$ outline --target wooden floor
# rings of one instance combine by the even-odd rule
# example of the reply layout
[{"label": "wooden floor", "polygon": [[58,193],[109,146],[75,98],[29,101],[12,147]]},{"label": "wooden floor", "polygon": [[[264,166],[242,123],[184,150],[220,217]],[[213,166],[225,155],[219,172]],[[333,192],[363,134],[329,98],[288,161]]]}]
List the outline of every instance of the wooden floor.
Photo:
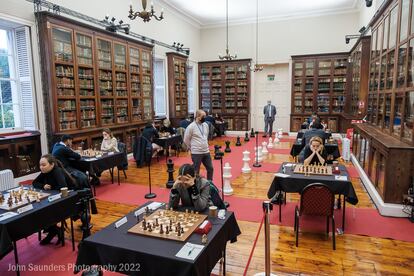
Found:
[{"label": "wooden floor", "polygon": [[[347,234],[337,236],[337,250],[333,252],[331,237],[323,234],[305,232],[300,234],[300,246],[296,249],[293,228],[289,227],[271,225],[271,271],[278,275],[414,275],[414,243]],[[227,275],[243,275],[260,224],[238,220],[242,233],[236,243],[227,245]],[[248,175],[241,175],[232,182],[234,194],[241,197],[265,199],[268,188],[273,178],[273,173],[254,172]],[[93,234],[137,207],[128,205],[97,200],[99,214],[92,216]],[[264,257],[264,233],[262,228],[247,274],[252,275],[265,270]],[[147,168],[138,168],[131,162],[128,172],[128,183],[140,185],[147,185]],[[360,202],[351,208],[375,208],[359,179],[355,177],[352,181]],[[159,163],[152,165],[153,185],[164,187],[167,179],[165,160],[161,158]],[[291,161],[291,157],[279,155],[268,157],[273,161],[277,159],[277,163],[287,160]],[[76,222],[76,240],[80,241],[81,235],[79,222]],[[288,194],[287,201],[298,202],[298,195]],[[219,263],[213,271],[213,273],[222,275]],[[281,148],[290,148],[290,141],[277,146]],[[109,174],[103,174],[102,179],[109,179]]]}]

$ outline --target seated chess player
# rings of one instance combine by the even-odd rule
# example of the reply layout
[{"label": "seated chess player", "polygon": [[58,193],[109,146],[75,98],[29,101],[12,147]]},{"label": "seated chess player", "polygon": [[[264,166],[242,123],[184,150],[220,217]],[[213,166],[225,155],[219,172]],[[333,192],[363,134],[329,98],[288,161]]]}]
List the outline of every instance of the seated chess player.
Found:
[{"label": "seated chess player", "polygon": [[162,125],[160,129],[160,132],[165,133],[170,133],[168,134],[173,135],[177,132],[175,130],[171,125],[171,124],[170,120],[166,118],[165,120],[164,118]]},{"label": "seated chess player", "polygon": [[[80,187],[89,187],[88,179],[85,173],[77,169],[78,167],[77,161],[81,160],[81,155],[71,149],[73,138],[71,135],[66,134],[61,136],[61,141],[57,143],[53,146],[52,155],[58,159],[62,164],[65,169],[75,178]],[[99,183],[99,179],[94,177],[93,181],[97,184]],[[82,169],[84,168],[79,168]]]},{"label": "seated chess player", "polygon": [[170,192],[169,207],[176,209],[181,201],[181,207],[188,207],[197,211],[201,212],[213,204],[210,199],[210,186],[208,180],[199,176],[195,177],[195,171],[193,165],[189,164],[185,164],[180,167],[177,179],[174,184]]},{"label": "seated chess player", "polygon": [[[41,172],[34,180],[32,184],[36,189],[46,190],[44,191],[53,190],[60,191],[61,188],[66,187],[70,189],[74,188],[76,183],[69,173],[65,170],[59,160],[50,154],[47,154],[42,156],[39,162],[39,167]],[[40,241],[40,244],[43,245],[49,244],[54,237],[58,235],[58,239],[56,245],[60,243],[62,238],[60,234],[61,233],[60,229],[57,225],[53,225],[43,230],[49,234],[45,238]]]},{"label": "seated chess player", "polygon": [[323,165],[326,163],[327,157],[327,153],[323,145],[322,139],[317,136],[313,136],[310,140],[309,144],[305,146],[304,150],[303,148],[304,154],[304,165],[314,165],[319,164]]},{"label": "seated chess player", "polygon": [[101,151],[108,152],[119,152],[118,146],[118,142],[116,138],[113,135],[111,130],[107,128],[106,128],[102,130],[103,139],[101,145]]},{"label": "seated chess player", "polygon": [[179,127],[186,129],[191,122],[191,119],[189,118],[185,118],[181,120],[179,124]]},{"label": "seated chess player", "polygon": [[159,145],[153,142],[154,140],[154,138],[159,138],[159,134],[153,123],[149,122],[148,122],[142,132],[142,136],[146,138],[152,145],[152,148],[153,152],[152,157],[156,156],[158,152],[163,150],[163,148]]},{"label": "seated chess player", "polygon": [[302,145],[304,146],[309,143],[311,138],[315,136],[317,136],[321,138],[323,144],[324,144],[325,138],[325,132],[321,123],[317,120],[316,120],[312,125],[310,129],[305,132],[303,137],[302,140]]}]

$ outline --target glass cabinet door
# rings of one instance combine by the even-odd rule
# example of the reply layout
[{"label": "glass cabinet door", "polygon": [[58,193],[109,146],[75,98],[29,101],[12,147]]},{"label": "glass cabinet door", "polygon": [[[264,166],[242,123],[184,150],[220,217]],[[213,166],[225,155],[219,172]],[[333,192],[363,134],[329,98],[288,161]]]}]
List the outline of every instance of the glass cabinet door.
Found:
[{"label": "glass cabinet door", "polygon": [[321,76],[329,76],[331,73],[331,60],[327,60],[323,61],[319,61],[318,64],[318,75]]},{"label": "glass cabinet door", "polygon": [[[414,47],[414,38],[412,39],[411,39],[409,43],[408,60],[408,67],[407,82],[407,86],[411,87],[414,86],[414,55],[413,51]],[[413,15],[413,19],[414,21],[414,17]],[[414,33],[414,30],[413,31]]]},{"label": "glass cabinet door", "polygon": [[403,127],[403,138],[407,139],[409,141],[413,141],[414,130],[414,91],[411,91],[406,93],[405,100],[405,105]]},{"label": "glass cabinet door", "polygon": [[394,115],[393,128],[393,132],[396,136],[400,137],[401,133],[401,124],[403,108],[403,95],[399,94],[397,94],[395,98]]},{"label": "glass cabinet door", "polygon": [[315,62],[313,61],[306,61],[305,66],[305,73],[307,77],[313,77],[314,75],[314,67]]},{"label": "glass cabinet door", "polygon": [[405,85],[406,76],[407,72],[406,70],[407,50],[407,42],[399,47],[398,53],[397,74],[397,86],[398,88],[406,86]]},{"label": "glass cabinet door", "polygon": [[303,76],[303,72],[304,64],[301,60],[300,62],[295,62],[293,68],[294,66],[294,75],[295,77],[299,77]]},{"label": "glass cabinet door", "polygon": [[384,127],[385,129],[389,129],[390,125],[391,109],[391,93],[386,93],[385,96],[385,108],[384,123]]},{"label": "glass cabinet door", "polygon": [[401,12],[400,31],[400,36],[399,41],[403,41],[407,36],[408,32],[408,26],[410,6],[410,1],[412,0],[401,0]]},{"label": "glass cabinet door", "polygon": [[55,61],[68,62],[70,63],[73,62],[72,35],[72,32],[64,29],[54,27],[52,30],[53,51],[54,53]]}]

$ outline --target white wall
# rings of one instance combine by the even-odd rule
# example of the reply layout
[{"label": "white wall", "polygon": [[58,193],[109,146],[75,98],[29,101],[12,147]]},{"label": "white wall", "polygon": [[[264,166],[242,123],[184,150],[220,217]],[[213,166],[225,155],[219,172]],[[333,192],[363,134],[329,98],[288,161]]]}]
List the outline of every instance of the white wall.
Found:
[{"label": "white wall", "polygon": [[366,1],[361,1],[359,9],[360,12],[359,17],[359,25],[360,27],[365,26],[367,26],[375,14],[375,13],[380,7],[385,0],[373,0],[373,3],[371,7],[366,7],[365,2]]},{"label": "white wall", "polygon": [[[263,22],[259,23],[259,63],[285,63],[289,61],[291,55],[313,54],[318,53],[349,51],[350,45],[345,44],[345,35],[354,33],[358,31],[359,13],[348,13],[314,17],[300,18],[288,20],[269,22]],[[231,54],[237,53],[238,58],[255,58],[255,23],[250,24],[229,26],[229,48]],[[201,60],[204,61],[218,59],[218,53],[224,53],[225,49],[225,26],[215,28],[201,29]]]},{"label": "white wall", "polygon": [[[252,87],[251,119],[252,127],[260,131],[264,131],[264,120],[263,107],[267,104],[267,100],[271,100],[277,109],[277,113],[273,127],[273,132],[278,128],[283,128],[284,131],[289,131],[289,127],[291,106],[290,72],[288,63],[280,64],[268,66],[264,66],[263,71],[254,73],[254,83]],[[275,79],[273,81],[269,81],[267,77],[269,75],[275,75]]]}]

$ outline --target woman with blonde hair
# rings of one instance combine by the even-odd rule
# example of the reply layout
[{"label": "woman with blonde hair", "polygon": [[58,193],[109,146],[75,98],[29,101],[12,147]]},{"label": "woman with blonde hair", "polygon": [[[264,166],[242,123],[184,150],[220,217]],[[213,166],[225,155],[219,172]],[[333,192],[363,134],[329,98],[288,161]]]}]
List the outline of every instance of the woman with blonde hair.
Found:
[{"label": "woman with blonde hair", "polygon": [[310,140],[309,144],[305,146],[304,151],[304,165],[317,164],[319,164],[324,165],[327,159],[327,153],[323,145],[323,143],[322,139],[318,136],[313,136]]},{"label": "woman with blonde hair", "polygon": [[102,130],[103,139],[101,145],[101,151],[112,152],[119,152],[117,139],[114,137],[111,130],[107,128],[106,128]]}]

